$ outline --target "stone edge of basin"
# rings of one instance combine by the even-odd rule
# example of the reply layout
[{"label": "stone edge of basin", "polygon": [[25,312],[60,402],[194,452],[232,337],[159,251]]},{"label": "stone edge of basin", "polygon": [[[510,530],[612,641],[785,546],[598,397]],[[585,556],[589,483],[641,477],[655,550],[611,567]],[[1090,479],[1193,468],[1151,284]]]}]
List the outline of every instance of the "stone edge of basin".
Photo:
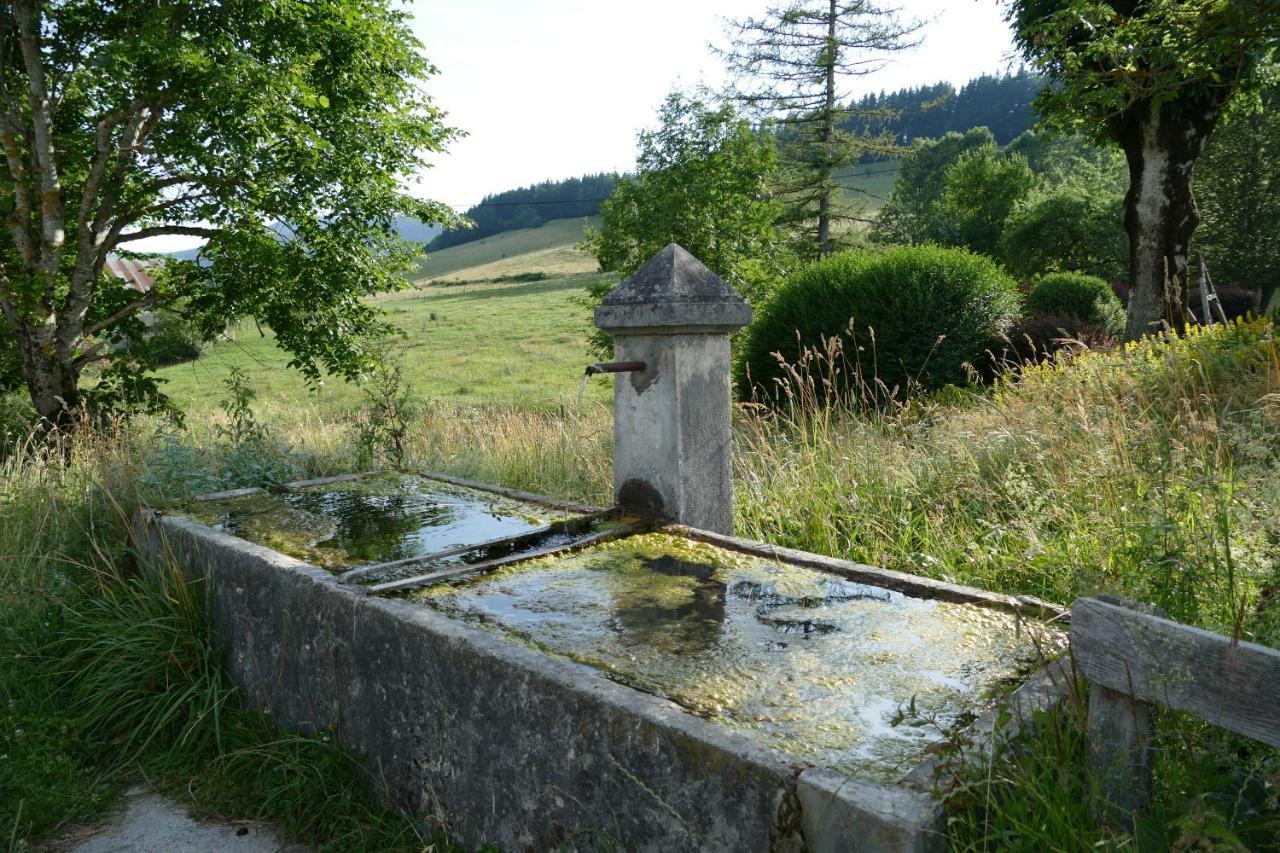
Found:
[{"label": "stone edge of basin", "polygon": [[[558,832],[618,831],[630,849],[681,847],[824,851],[846,849],[855,837],[861,850],[939,850],[945,848],[944,804],[929,792],[945,764],[932,755],[892,786],[792,764],[719,724],[691,715],[674,703],[609,680],[597,670],[508,641],[423,606],[365,594],[326,571],[182,517],[142,509],[135,518],[134,535],[141,551],[173,554],[192,577],[212,577],[208,589],[217,632],[227,647],[227,666],[248,697],[287,730],[331,729],[393,785],[394,798],[424,814],[443,805],[436,815],[469,843],[499,842],[505,848],[553,843]],[[522,789],[496,790],[512,783],[497,773],[490,787],[471,785],[468,776],[488,772],[474,758],[502,740],[500,730],[455,719],[439,736],[457,755],[421,754],[422,716],[447,715],[447,705],[369,706],[371,696],[385,703],[395,666],[432,673],[462,692],[461,705],[487,682],[527,697],[520,709],[538,724],[509,715],[511,752],[526,750],[535,805],[497,811],[497,801],[519,800]],[[809,565],[915,594],[1016,608],[1017,599],[673,525],[664,530],[723,546]],[[1009,734],[1035,709],[1060,701],[1059,679],[1046,677],[1052,665],[1034,675],[1009,697],[1016,713],[1007,721],[993,709],[972,726],[979,749],[999,731]],[[476,684],[455,684],[442,663],[395,649],[417,646],[431,648],[477,676]],[[576,789],[548,794],[534,776],[557,763],[576,764],[573,771],[545,770]],[[681,810],[664,801],[693,786],[704,792],[696,807]],[[382,651],[389,663],[361,643],[382,631],[395,636]],[[596,718],[577,717],[577,733],[556,710],[587,711]],[[606,781],[624,793],[601,800],[592,790]],[[433,695],[424,685],[401,685],[405,696]],[[369,707],[381,707],[382,722],[367,719]],[[558,736],[540,739],[542,725]]]}]

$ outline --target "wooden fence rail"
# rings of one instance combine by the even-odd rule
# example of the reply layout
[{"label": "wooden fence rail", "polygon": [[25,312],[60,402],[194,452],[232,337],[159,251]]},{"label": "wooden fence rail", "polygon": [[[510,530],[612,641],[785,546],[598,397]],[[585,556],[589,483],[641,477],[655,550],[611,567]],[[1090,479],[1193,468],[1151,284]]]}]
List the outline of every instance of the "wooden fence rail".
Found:
[{"label": "wooden fence rail", "polygon": [[1078,599],[1072,606],[1071,649],[1080,673],[1092,683],[1088,712],[1089,757],[1092,771],[1102,784],[1111,822],[1126,822],[1131,814],[1148,803],[1151,789],[1151,739],[1156,705],[1185,712],[1218,726],[1274,746],[1280,746],[1280,650],[1245,642],[1168,620],[1155,608],[1109,597]]}]

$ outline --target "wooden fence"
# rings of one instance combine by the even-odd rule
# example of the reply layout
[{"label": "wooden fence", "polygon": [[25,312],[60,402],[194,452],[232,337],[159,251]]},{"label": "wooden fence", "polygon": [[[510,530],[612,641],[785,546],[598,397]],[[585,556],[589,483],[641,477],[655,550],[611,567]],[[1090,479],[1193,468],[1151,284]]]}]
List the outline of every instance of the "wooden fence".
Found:
[{"label": "wooden fence", "polygon": [[1101,783],[1109,811],[1105,818],[1112,823],[1124,823],[1150,800],[1152,760],[1151,743],[1156,705],[1185,712],[1223,728],[1280,747],[1280,651],[1167,620],[1157,608],[1106,596],[1079,599],[1072,605],[1071,649],[1080,673],[1092,683],[1088,709],[1089,767]]}]

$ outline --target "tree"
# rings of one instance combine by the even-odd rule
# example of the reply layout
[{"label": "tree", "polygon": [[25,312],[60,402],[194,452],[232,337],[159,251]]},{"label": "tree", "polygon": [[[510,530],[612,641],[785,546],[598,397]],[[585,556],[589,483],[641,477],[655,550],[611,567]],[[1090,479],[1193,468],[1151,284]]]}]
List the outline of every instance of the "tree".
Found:
[{"label": "tree", "polygon": [[612,195],[601,206],[602,227],[589,233],[585,246],[598,259],[602,269],[629,275],[670,242],[678,242],[748,298],[759,296],[776,272],[777,204],[766,193],[778,161],[773,140],[756,132],[729,104],[712,105],[702,96],[672,92],[659,111],[659,127],[639,132],[636,174],[621,179]]},{"label": "tree", "polygon": [[1005,222],[1016,205],[1029,195],[1035,186],[1036,180],[1025,158],[1019,155],[1001,156],[987,149],[979,149],[965,153],[946,173],[944,189],[939,204],[941,216],[950,228],[942,242],[950,246],[964,247],[989,257],[996,257]]},{"label": "tree", "polygon": [[1196,234],[1195,247],[1204,254],[1216,283],[1259,290],[1261,310],[1266,311],[1280,285],[1280,74],[1272,67],[1268,81],[1257,97],[1238,99],[1211,138],[1197,168],[1197,196],[1204,220]]},{"label": "tree", "polygon": [[[168,0],[0,0],[0,134],[7,167],[0,176],[0,207],[6,226],[0,236],[0,308],[22,354],[23,380],[45,426],[66,427],[82,405],[158,407],[163,400],[144,360],[111,342],[141,332],[140,314],[180,300],[207,333],[231,319],[250,315],[271,328],[306,376],[317,379],[322,369],[353,378],[369,358],[360,333],[375,333],[385,325],[363,296],[401,285],[399,271],[416,252],[396,238],[392,220],[402,214],[437,222],[449,215],[442,206],[413,200],[401,190],[401,181],[422,166],[424,151],[439,150],[455,134],[417,84],[434,71],[389,0],[172,2]],[[102,272],[108,255],[160,234],[205,237],[204,264],[172,261],[154,289],[141,295]],[[82,389],[90,365],[96,382]]]},{"label": "tree", "polygon": [[1038,190],[1016,208],[1005,223],[999,246],[999,256],[1007,269],[1024,281],[1046,273],[1065,272],[1081,272],[1112,282],[1122,279],[1127,270],[1128,248],[1123,228],[1123,194],[1086,185],[1069,184]]},{"label": "tree", "polygon": [[1124,225],[1130,241],[1130,293],[1125,335],[1131,339],[1152,331],[1161,321],[1177,329],[1187,320],[1189,241],[1200,219],[1191,189],[1195,165],[1228,100],[1242,87],[1249,84],[1259,63],[1280,42],[1280,3],[1275,0],[1011,0],[1007,11],[1018,44],[1029,60],[1055,82],[1038,96],[1037,106],[1048,121],[1119,143],[1128,161],[1130,182],[1126,196]]},{"label": "tree", "polygon": [[832,222],[852,218],[841,211],[844,189],[834,178],[836,167],[855,160],[866,149],[897,150],[892,140],[867,136],[855,137],[841,127],[851,112],[842,105],[850,99],[840,84],[842,78],[868,75],[885,65],[889,54],[912,47],[922,22],[900,20],[896,10],[868,0],[790,0],[786,6],[771,7],[764,16],[730,23],[733,45],[719,52],[737,81],[736,97],[755,110],[778,119],[783,129],[779,133],[786,168],[781,186],[787,221],[802,232],[810,227],[817,255],[826,255],[832,250]]},{"label": "tree", "polygon": [[938,139],[918,139],[901,160],[893,191],[877,216],[872,235],[878,242],[897,243],[936,242],[947,226],[940,219],[939,203],[944,193],[947,173],[966,153],[974,151],[995,151],[995,139],[987,128],[976,127],[964,133],[950,132]]}]

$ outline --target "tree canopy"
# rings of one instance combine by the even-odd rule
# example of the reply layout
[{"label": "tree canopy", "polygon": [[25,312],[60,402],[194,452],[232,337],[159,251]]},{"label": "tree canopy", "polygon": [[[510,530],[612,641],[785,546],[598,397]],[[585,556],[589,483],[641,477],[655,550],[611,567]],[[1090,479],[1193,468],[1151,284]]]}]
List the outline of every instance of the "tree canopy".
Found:
[{"label": "tree canopy", "polygon": [[[778,205],[768,194],[777,164],[776,146],[768,136],[759,134],[730,104],[713,104],[705,94],[688,95],[672,91],[660,109],[658,127],[639,132],[636,174],[620,179],[617,188],[601,208],[602,228],[588,233],[585,246],[599,261],[602,269],[629,275],[670,242],[677,242],[749,299],[756,298],[766,289],[778,271],[779,258],[776,250]],[[610,285],[603,282],[595,296],[603,296]]]},{"label": "tree canopy", "polygon": [[[6,168],[0,171],[0,205],[6,226],[0,234],[0,309],[22,354],[24,379],[38,413],[47,423],[64,424],[83,403],[160,405],[162,397],[138,355],[111,343],[139,331],[142,312],[178,302],[211,333],[237,317],[252,317],[270,328],[304,374],[356,376],[368,359],[361,335],[384,328],[379,315],[362,297],[401,285],[400,270],[416,252],[398,241],[392,224],[402,214],[435,223],[451,216],[447,208],[413,199],[402,190],[405,180],[455,135],[419,84],[435,71],[410,33],[405,16],[387,0],[172,2],[3,0],[0,4],[0,124]],[[129,290],[103,271],[108,255],[162,234],[205,237],[204,264],[174,261],[147,294]],[[95,381],[82,388],[82,378],[92,366]]]},{"label": "tree canopy", "polygon": [[1257,68],[1280,44],[1280,0],[1010,0],[1007,13],[1020,48],[1033,66],[1054,81],[1039,96],[1037,105],[1047,122],[1120,144],[1128,159],[1130,182],[1125,204],[1125,225],[1130,244],[1130,289],[1126,335],[1132,339],[1164,325],[1178,328],[1187,320],[1189,243],[1199,220],[1192,185],[1195,164],[1232,95],[1253,81]]}]

